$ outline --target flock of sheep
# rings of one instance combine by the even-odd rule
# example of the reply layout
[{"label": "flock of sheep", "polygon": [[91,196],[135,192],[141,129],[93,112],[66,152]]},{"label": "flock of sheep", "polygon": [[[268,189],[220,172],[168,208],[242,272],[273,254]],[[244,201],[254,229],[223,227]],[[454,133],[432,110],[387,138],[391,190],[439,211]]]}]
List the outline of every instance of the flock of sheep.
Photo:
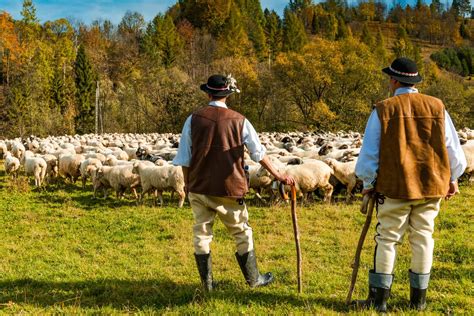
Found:
[{"label": "flock of sheep", "polygon": [[[14,139],[0,140],[0,157],[4,158],[5,171],[15,180],[21,169],[27,177],[34,177],[34,185],[39,187],[61,178],[74,182],[81,178],[83,190],[89,178],[92,183],[95,198],[97,190],[102,190],[105,198],[109,189],[113,190],[120,199],[128,189],[139,202],[147,192],[154,195],[153,201],[155,205],[158,198],[163,205],[162,193],[166,190],[179,195],[178,207],[182,207],[185,199],[184,177],[181,168],[172,165],[171,161],[177,153],[180,135],[172,134],[107,134],[99,135],[90,134],[84,135],[49,137],[43,139],[31,136],[26,139]],[[347,194],[345,201],[349,202],[359,181],[354,172],[356,162],[362,143],[362,135],[354,132],[325,133],[291,132],[289,133],[260,133],[259,137],[273,163],[280,172],[291,175],[295,178],[297,191],[304,201],[314,191],[322,192],[324,201],[330,202],[335,187],[345,186]],[[265,192],[274,198],[275,192],[274,180],[268,172],[246,154],[245,162],[249,167],[249,187],[255,191],[258,198],[262,199],[261,194]],[[470,182],[474,181],[474,131],[466,128],[458,132],[468,163],[466,171]],[[141,187],[140,194],[136,191]]]}]

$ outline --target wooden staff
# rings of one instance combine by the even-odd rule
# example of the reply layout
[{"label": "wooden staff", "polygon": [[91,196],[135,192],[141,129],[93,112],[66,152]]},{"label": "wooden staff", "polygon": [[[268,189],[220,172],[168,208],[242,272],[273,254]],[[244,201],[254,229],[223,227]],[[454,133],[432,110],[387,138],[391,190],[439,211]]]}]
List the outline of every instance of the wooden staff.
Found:
[{"label": "wooden staff", "polygon": [[[302,259],[300,243],[299,236],[299,231],[296,212],[296,189],[293,184],[291,187],[291,209],[293,228],[296,247],[297,257],[297,269],[298,291],[301,295],[302,291]],[[284,200],[288,200],[289,198],[284,189],[284,183],[280,183],[279,190],[280,194]]]},{"label": "wooden staff", "polygon": [[299,231],[297,219],[296,208],[296,190],[295,185],[291,186],[291,208],[293,227],[296,247],[297,257],[297,266],[298,288],[298,293],[302,294],[302,260],[300,243],[299,236]]},{"label": "wooden staff", "polygon": [[374,206],[375,202],[375,198],[373,193],[369,193],[364,196],[362,205],[360,210],[362,214],[366,214],[366,220],[361,233],[358,243],[354,260],[352,267],[353,268],[351,282],[348,294],[346,300],[346,304],[350,305],[357,277],[360,261],[360,256],[364,241],[369,227],[370,227]]}]

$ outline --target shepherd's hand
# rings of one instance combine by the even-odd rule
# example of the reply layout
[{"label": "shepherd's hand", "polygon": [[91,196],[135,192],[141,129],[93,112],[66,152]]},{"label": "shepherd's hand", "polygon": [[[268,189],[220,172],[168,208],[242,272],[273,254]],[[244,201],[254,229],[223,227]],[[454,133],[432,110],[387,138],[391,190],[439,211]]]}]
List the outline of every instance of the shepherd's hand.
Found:
[{"label": "shepherd's hand", "polygon": [[447,200],[451,199],[454,195],[459,193],[460,192],[459,190],[457,181],[453,181],[455,182],[450,182],[449,187],[449,189],[445,197],[445,200]]}]

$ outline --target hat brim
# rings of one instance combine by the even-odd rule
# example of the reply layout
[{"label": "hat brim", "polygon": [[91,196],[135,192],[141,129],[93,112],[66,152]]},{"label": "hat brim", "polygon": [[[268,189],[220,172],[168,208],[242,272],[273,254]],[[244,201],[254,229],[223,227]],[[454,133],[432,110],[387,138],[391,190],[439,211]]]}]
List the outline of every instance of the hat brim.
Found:
[{"label": "hat brim", "polygon": [[234,93],[234,91],[230,90],[217,90],[211,89],[207,87],[207,84],[202,84],[200,87],[201,90],[211,95],[216,96],[220,96],[222,97],[230,95]]},{"label": "hat brim", "polygon": [[422,82],[423,79],[422,78],[419,74],[416,76],[402,76],[394,72],[388,67],[384,68],[383,67],[382,72],[383,72],[396,80],[402,83],[412,84],[416,84]]}]

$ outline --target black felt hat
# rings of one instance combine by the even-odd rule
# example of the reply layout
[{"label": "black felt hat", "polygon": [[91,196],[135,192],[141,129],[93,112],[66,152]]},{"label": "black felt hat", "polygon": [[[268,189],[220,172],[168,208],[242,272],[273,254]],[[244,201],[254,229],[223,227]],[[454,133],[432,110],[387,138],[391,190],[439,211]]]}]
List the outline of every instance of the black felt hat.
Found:
[{"label": "black felt hat", "polygon": [[200,85],[200,89],[211,95],[224,97],[229,95],[235,92],[240,92],[235,85],[235,79],[230,76],[217,75],[213,75],[208,78],[207,83]]},{"label": "black felt hat", "polygon": [[381,70],[387,74],[391,77],[400,82],[410,84],[416,84],[422,81],[422,78],[419,73],[416,63],[412,60],[404,57],[401,57],[394,60],[390,66]]}]

